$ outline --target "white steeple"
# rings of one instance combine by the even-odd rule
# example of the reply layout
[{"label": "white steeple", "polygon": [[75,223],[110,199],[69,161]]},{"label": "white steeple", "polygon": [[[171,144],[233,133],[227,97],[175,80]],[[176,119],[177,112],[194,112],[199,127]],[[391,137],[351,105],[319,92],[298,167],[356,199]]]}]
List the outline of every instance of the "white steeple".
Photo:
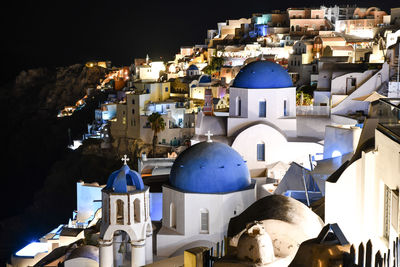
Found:
[{"label": "white steeple", "polygon": [[[121,160],[125,163],[120,170],[112,173],[109,178],[106,186],[102,191],[102,217],[99,242],[100,248],[100,267],[119,266],[129,266],[133,267],[146,265],[152,262],[152,227],[150,215],[150,208],[149,187],[145,186],[141,177],[137,172],[131,170],[127,164],[129,160],[126,155]],[[127,253],[131,254],[130,258]]]}]

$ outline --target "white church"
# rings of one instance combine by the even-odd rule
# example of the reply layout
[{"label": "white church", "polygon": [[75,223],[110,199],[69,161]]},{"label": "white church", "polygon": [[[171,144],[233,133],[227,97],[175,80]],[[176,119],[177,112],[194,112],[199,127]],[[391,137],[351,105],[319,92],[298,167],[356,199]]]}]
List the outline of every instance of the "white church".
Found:
[{"label": "white church", "polygon": [[163,185],[162,226],[156,237],[157,249],[157,256],[166,257],[177,255],[181,253],[186,249],[199,246],[215,247],[217,242],[221,243],[226,235],[229,221],[233,217],[238,215],[256,201],[256,187],[255,182],[251,180],[247,166],[240,154],[226,144],[210,141],[202,142],[190,147],[178,156],[171,170],[169,184]]},{"label": "white church", "polygon": [[[221,118],[208,116],[198,118],[199,123],[196,127],[196,134],[200,135],[210,130],[215,135],[224,136],[223,142],[231,145],[246,161],[252,177],[263,175],[267,166],[281,161],[287,163],[294,161],[307,166],[309,165],[309,155],[322,154],[323,146],[317,142],[316,138],[306,138],[298,137],[296,111],[296,90],[288,73],[280,65],[273,62],[261,60],[250,63],[241,69],[229,90],[230,96],[229,115],[223,124]],[[194,137],[191,142],[195,143],[202,139]]]}]

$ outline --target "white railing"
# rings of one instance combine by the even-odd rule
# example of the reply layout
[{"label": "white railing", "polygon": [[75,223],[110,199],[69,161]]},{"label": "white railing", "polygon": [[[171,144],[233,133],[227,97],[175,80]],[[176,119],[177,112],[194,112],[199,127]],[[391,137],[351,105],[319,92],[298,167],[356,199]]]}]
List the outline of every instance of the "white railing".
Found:
[{"label": "white railing", "polygon": [[299,116],[330,116],[330,107],[328,106],[296,106],[296,115]]}]

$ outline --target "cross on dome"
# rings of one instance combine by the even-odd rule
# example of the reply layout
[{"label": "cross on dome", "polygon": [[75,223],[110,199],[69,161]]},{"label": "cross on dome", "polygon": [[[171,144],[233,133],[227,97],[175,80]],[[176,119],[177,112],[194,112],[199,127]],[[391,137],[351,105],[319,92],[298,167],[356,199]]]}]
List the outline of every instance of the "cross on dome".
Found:
[{"label": "cross on dome", "polygon": [[131,160],[127,157],[126,153],[122,159],[121,159],[124,163],[124,165],[127,165],[127,161]]},{"label": "cross on dome", "polygon": [[211,136],[213,136],[213,135],[210,131],[209,129],[208,132],[204,135],[207,136],[207,142],[214,142],[211,140]]}]

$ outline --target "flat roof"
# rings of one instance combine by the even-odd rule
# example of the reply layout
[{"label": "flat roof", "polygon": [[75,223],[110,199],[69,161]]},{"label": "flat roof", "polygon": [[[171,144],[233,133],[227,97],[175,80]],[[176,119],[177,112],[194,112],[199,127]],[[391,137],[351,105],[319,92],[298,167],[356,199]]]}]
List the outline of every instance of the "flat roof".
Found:
[{"label": "flat roof", "polygon": [[16,253],[15,255],[19,257],[35,257],[37,254],[42,253],[47,253],[49,250],[49,245],[48,243],[36,242],[32,242],[17,252]]}]

